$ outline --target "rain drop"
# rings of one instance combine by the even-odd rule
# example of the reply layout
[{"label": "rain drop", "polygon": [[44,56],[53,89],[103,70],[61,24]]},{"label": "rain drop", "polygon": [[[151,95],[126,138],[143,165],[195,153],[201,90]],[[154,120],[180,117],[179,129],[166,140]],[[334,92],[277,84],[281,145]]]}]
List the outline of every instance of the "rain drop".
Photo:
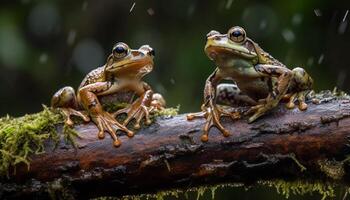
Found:
[{"label": "rain drop", "polygon": [[131,7],[129,11],[131,13],[133,10],[136,4],[136,2],[134,2]]},{"label": "rain drop", "polygon": [[88,4],[87,0],[86,2],[85,0],[84,3],[82,5],[82,9],[83,11],[87,10]]},{"label": "rain drop", "polygon": [[345,70],[344,69],[340,71],[337,78],[337,86],[342,87],[345,81],[347,75]]},{"label": "rain drop", "polygon": [[39,63],[44,64],[48,61],[48,55],[46,53],[42,53],[39,58]]},{"label": "rain drop", "polygon": [[68,34],[67,40],[67,44],[70,45],[72,45],[74,42],[76,38],[76,30],[70,30]]},{"label": "rain drop", "polygon": [[339,26],[338,29],[338,33],[340,34],[344,34],[347,28],[348,22],[349,21],[342,21]]},{"label": "rain drop", "polygon": [[295,36],[293,32],[289,29],[285,29],[282,31],[282,35],[285,40],[290,43],[294,41],[295,40]]},{"label": "rain drop", "polygon": [[318,60],[318,64],[321,64],[322,63],[324,58],[324,54],[321,54]]},{"label": "rain drop", "polygon": [[296,25],[300,25],[302,21],[302,17],[303,18],[301,14],[299,13],[295,14],[294,14],[292,18],[292,24],[296,26]]},{"label": "rain drop", "polygon": [[155,15],[154,14],[154,10],[152,8],[148,8],[150,9],[147,9],[147,13],[151,16]]},{"label": "rain drop", "polygon": [[314,62],[314,58],[313,57],[309,57],[307,61],[307,66],[312,66]]},{"label": "rain drop", "polygon": [[233,1],[234,0],[227,0],[225,7],[227,10],[231,8]]},{"label": "rain drop", "polygon": [[264,18],[260,23],[259,27],[262,31],[263,30],[267,27],[267,22]]},{"label": "rain drop", "polygon": [[314,12],[317,17],[323,16],[322,15],[322,13],[320,9],[314,9]]},{"label": "rain drop", "polygon": [[346,20],[348,13],[349,10],[347,10],[344,16],[342,21],[344,22]]},{"label": "rain drop", "polygon": [[188,8],[188,16],[192,16],[194,12],[195,8],[195,4],[191,4]]}]

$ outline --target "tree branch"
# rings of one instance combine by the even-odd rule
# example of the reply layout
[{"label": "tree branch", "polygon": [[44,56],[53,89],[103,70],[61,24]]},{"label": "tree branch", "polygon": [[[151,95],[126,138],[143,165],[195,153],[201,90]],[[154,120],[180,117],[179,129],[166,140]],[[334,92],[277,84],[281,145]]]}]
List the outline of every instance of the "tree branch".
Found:
[{"label": "tree branch", "polygon": [[[76,126],[81,137],[76,140],[77,150],[66,144],[62,140],[55,150],[53,141],[47,141],[45,154],[32,156],[29,172],[26,166],[22,165],[17,166],[15,175],[1,181],[0,197],[11,198],[27,198],[46,197],[53,192],[60,190],[80,199],[111,195],[116,196],[154,192],[164,189],[230,182],[253,183],[258,180],[287,179],[325,180],[344,183],[350,182],[349,169],[345,161],[349,152],[348,146],[350,133],[350,101],[346,99],[335,99],[318,104],[309,104],[309,109],[304,112],[296,110],[286,110],[282,104],[272,112],[253,123],[249,124],[244,119],[233,122],[227,118],[222,119],[224,125],[233,134],[225,139],[218,130],[213,127],[209,136],[209,142],[203,143],[199,140],[205,120],[186,121],[185,114],[167,118],[158,118],[151,126],[143,128],[131,139],[121,135],[122,146],[118,148],[113,147],[112,140],[108,136],[102,140],[97,139],[97,128],[92,123]],[[338,171],[333,170],[336,166]]]}]

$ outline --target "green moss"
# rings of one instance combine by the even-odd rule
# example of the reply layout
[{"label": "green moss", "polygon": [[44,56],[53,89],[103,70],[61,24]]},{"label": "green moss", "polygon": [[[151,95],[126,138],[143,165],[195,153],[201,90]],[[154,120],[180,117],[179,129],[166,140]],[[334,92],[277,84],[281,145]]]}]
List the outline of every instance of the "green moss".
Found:
[{"label": "green moss", "polygon": [[161,116],[176,116],[178,114],[180,107],[180,105],[179,105],[175,108],[171,107],[169,108],[165,108],[161,110],[156,110],[156,111],[152,113],[152,116],[153,118]]},{"label": "green moss", "polygon": [[73,200],[75,199],[73,194],[71,191],[71,190],[67,184],[69,183],[61,179],[57,179],[52,182],[49,182],[47,186],[47,191],[49,195],[51,200],[58,200],[62,199],[67,200]]},{"label": "green moss", "polygon": [[111,103],[107,103],[103,104],[103,109],[108,112],[115,112],[120,109],[122,109],[128,106],[129,105],[131,104],[125,103],[115,103],[109,102]]},{"label": "green moss", "polygon": [[231,184],[225,183],[227,184],[221,184],[213,186],[207,186],[193,187],[185,190],[181,189],[174,189],[170,190],[160,191],[154,194],[129,195],[124,196],[120,198],[116,197],[99,197],[94,199],[97,200],[138,200],[142,199],[153,200],[163,200],[168,197],[174,197],[177,199],[184,197],[186,199],[190,199],[188,195],[191,193],[196,196],[193,196],[198,200],[200,200],[208,190],[211,194],[212,200],[216,199],[215,198],[215,192],[218,188],[229,187],[241,187],[244,185],[242,184]]},{"label": "green moss", "polygon": [[[259,181],[258,184],[259,185],[276,188],[277,192],[282,195],[286,198],[289,198],[292,194],[297,195],[301,195],[317,193],[321,195],[323,200],[329,197],[335,197],[335,191],[334,186],[328,183],[314,182],[310,182],[298,180],[289,182],[281,180],[275,180],[273,181]],[[230,188],[237,187],[244,187],[247,191],[252,186],[246,186],[240,183],[227,183],[211,186],[207,186],[195,187],[184,190],[175,189],[166,191],[161,191],[155,194],[145,194],[133,196],[125,196],[121,198],[111,197],[101,197],[96,199],[103,200],[107,199],[126,200],[153,199],[151,200],[163,200],[167,197],[171,197],[172,196],[177,198],[184,196],[187,200],[189,192],[195,193],[196,200],[200,200],[204,195],[207,191],[211,192],[211,199],[215,200],[215,192],[218,188],[222,188],[226,187]]]},{"label": "green moss", "polygon": [[[56,125],[63,122],[63,118],[61,114],[44,106],[43,111],[35,114],[26,115],[22,117],[15,118],[8,116],[0,118],[0,176],[9,175],[9,168],[21,163],[23,163],[30,167],[30,161],[28,156],[31,154],[39,154],[44,152],[44,141],[48,139],[52,139],[55,141],[59,141],[59,137],[56,130]],[[73,137],[77,135],[71,128],[65,127],[64,130],[66,140],[73,144]]]},{"label": "green moss", "polygon": [[277,180],[273,181],[260,181],[259,184],[260,184],[271,187],[275,187],[278,193],[283,195],[285,198],[289,198],[291,194],[298,195],[303,195],[308,193],[311,194],[315,192],[319,193],[322,197],[322,200],[326,199],[328,197],[335,197],[334,186],[330,184],[317,182],[313,182],[299,181],[300,180],[288,182],[281,180]]},{"label": "green moss", "polygon": [[323,172],[329,177],[335,180],[339,180],[342,179],[345,174],[344,166],[344,162],[333,161],[327,160],[329,159],[325,159],[323,160],[319,160],[318,163],[319,166],[321,171]]}]

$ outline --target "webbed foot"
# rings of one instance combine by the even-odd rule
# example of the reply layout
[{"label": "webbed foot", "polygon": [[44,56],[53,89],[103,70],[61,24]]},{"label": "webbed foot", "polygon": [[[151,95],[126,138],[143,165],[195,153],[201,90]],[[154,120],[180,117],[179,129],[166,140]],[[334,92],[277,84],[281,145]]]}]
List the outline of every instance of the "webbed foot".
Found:
[{"label": "webbed foot", "polygon": [[116,132],[119,130],[126,132],[128,137],[133,137],[134,133],[128,129],[123,125],[118,122],[110,113],[104,111],[92,117],[92,119],[96,124],[99,130],[98,134],[98,138],[102,140],[105,136],[105,132],[107,132],[110,134],[114,141],[113,145],[116,147],[118,147],[122,144],[117,136]]},{"label": "webbed foot", "polygon": [[141,126],[140,126],[142,119],[145,119],[145,124],[148,125],[152,123],[151,119],[150,118],[150,112],[157,109],[162,109],[165,104],[165,102],[162,96],[160,95],[153,94],[153,92],[149,90],[132,104],[129,106],[114,113],[113,114],[114,118],[122,114],[126,113],[127,115],[126,119],[123,122],[123,126],[127,126],[131,120],[135,119],[134,129],[140,129]]},{"label": "webbed foot", "polygon": [[261,116],[263,115],[270,110],[275,107],[276,107],[279,101],[275,99],[272,99],[269,95],[266,99],[260,100],[258,105],[254,106],[253,106],[244,114],[248,115],[253,114],[248,120],[248,123],[252,123],[253,122]]},{"label": "webbed foot", "polygon": [[202,112],[188,114],[187,116],[187,120],[192,120],[196,118],[205,118],[206,122],[204,128],[204,132],[201,137],[201,141],[203,142],[207,142],[209,138],[208,136],[209,134],[210,128],[214,126],[216,127],[222,132],[223,136],[228,137],[230,134],[228,130],[224,128],[220,121],[221,117],[225,116],[229,116],[233,120],[240,118],[240,113],[236,112],[228,112],[214,105],[212,101],[210,101],[208,106],[204,105],[202,105]]}]

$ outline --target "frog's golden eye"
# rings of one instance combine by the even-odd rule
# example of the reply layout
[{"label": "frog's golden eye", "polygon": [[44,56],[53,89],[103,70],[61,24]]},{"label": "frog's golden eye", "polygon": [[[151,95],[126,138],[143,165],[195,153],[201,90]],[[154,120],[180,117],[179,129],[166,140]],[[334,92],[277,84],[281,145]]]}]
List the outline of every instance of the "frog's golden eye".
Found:
[{"label": "frog's golden eye", "polygon": [[122,42],[118,43],[113,47],[113,48],[112,52],[114,57],[118,58],[122,58],[128,55],[129,51],[129,49],[128,45],[127,45],[124,43],[120,43]]},{"label": "frog's golden eye", "polygon": [[244,29],[238,26],[236,26],[232,28],[228,31],[228,36],[231,41],[238,43],[244,42],[246,38],[246,33]]}]

